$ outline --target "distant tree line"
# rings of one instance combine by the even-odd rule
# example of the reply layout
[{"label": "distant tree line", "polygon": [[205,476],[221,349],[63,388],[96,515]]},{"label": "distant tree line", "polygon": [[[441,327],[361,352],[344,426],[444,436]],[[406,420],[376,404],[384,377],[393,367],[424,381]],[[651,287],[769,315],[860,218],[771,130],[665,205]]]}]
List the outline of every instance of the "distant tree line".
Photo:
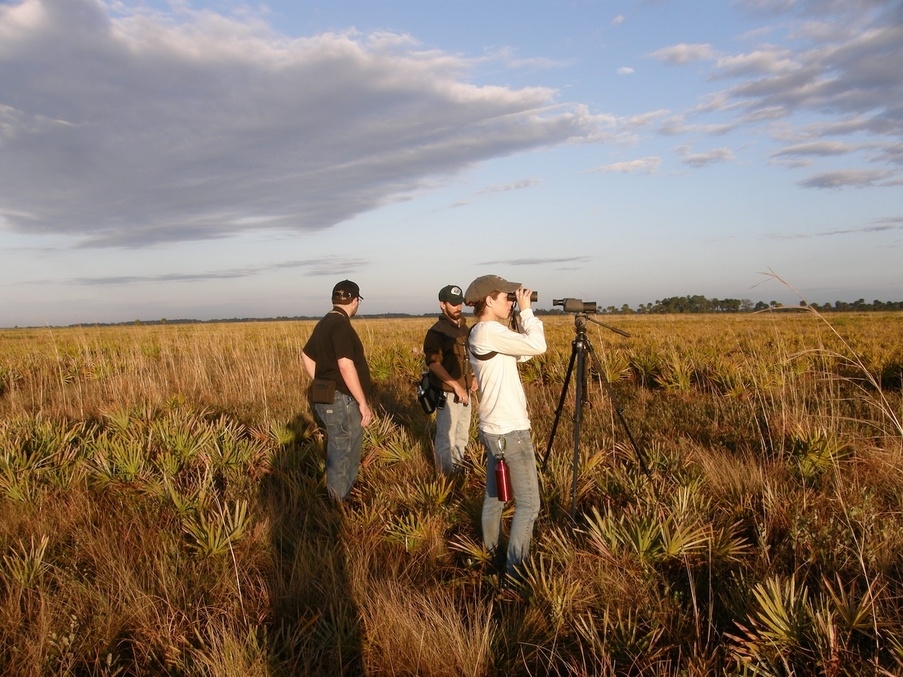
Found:
[{"label": "distant tree line", "polygon": [[700,295],[670,297],[650,303],[642,304],[635,311],[626,303],[619,308],[612,306],[598,308],[597,312],[608,314],[661,314],[684,313],[743,313],[782,308],[796,308],[803,309],[809,307],[820,312],[881,311],[896,311],[903,310],[903,301],[886,302],[878,300],[867,303],[863,298],[852,302],[838,301],[822,304],[801,302],[796,306],[786,306],[773,300],[768,303],[761,301],[754,302],[748,299],[730,299],[707,298]]},{"label": "distant tree line", "polygon": [[[838,301],[822,304],[801,302],[796,306],[786,306],[773,300],[768,303],[761,301],[754,302],[748,299],[709,299],[701,295],[671,297],[640,305],[636,310],[624,303],[620,308],[612,305],[604,308],[599,307],[596,312],[600,314],[661,314],[684,313],[747,313],[773,309],[804,309],[808,306],[820,312],[895,311],[903,311],[903,301],[885,302],[877,300],[868,303],[861,299],[851,302]],[[68,325],[72,327],[103,326],[181,324],[200,324],[316,320],[321,315],[308,316],[249,317],[206,320],[182,319],[137,320],[122,322],[100,323],[79,323]],[[429,312],[422,315],[390,312],[361,316],[371,318],[399,318],[434,317],[437,312]],[[537,308],[536,313],[542,315],[558,315],[565,313],[559,308],[547,309]]]}]

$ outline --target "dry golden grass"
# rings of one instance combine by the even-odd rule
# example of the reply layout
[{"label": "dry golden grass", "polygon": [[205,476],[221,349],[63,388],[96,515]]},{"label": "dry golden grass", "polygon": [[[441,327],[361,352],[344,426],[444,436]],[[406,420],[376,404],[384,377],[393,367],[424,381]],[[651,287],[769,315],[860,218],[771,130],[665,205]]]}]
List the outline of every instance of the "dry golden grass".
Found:
[{"label": "dry golden grass", "polygon": [[[310,413],[300,352],[314,322],[298,322],[9,330],[0,334],[0,672],[11,675],[580,674],[897,674],[903,664],[903,583],[899,555],[903,539],[903,400],[901,394],[903,314],[820,315],[810,312],[726,316],[617,316],[604,319],[633,335],[624,339],[590,322],[587,337],[638,448],[633,447],[595,370],[591,370],[579,444],[577,503],[572,505],[573,384],[565,395],[559,427],[541,482],[543,505],[524,588],[502,590],[481,545],[482,452],[475,438],[468,450],[469,474],[455,483],[439,479],[432,468],[431,423],[414,400],[413,385],[421,370],[420,345],[431,319],[355,319],[374,374],[377,421],[367,430],[362,473],[348,503],[338,507],[325,499],[322,438]],[[573,316],[544,318],[550,351],[523,366],[537,453],[544,457],[575,334]]]}]

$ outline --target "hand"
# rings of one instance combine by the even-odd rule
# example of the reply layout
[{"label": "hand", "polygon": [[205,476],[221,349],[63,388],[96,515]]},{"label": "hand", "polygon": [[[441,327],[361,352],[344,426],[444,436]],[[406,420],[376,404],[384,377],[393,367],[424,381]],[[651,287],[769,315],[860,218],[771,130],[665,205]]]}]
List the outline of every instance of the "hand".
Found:
[{"label": "hand", "polygon": [[366,402],[358,405],[361,413],[362,418],[361,425],[364,427],[366,427],[372,422],[373,418],[372,412],[368,404]]},{"label": "hand", "polygon": [[457,402],[467,405],[469,404],[469,395],[467,391],[456,382],[454,386],[455,397]]},{"label": "hand", "polygon": [[515,292],[515,295],[518,306],[521,311],[530,309],[531,305],[531,300],[532,290],[522,287]]}]

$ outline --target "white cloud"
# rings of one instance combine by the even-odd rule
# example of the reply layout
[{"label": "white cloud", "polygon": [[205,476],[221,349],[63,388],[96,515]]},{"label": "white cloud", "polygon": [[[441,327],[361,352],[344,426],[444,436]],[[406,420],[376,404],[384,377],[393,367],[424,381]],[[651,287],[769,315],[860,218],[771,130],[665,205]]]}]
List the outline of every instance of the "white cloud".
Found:
[{"label": "white cloud", "polygon": [[892,177],[892,173],[887,171],[858,169],[845,169],[822,172],[811,177],[801,182],[802,186],[810,188],[821,188],[868,187],[880,184],[883,181]]},{"label": "white cloud", "polygon": [[501,184],[490,186],[479,191],[480,194],[487,194],[507,192],[526,189],[535,187],[541,184],[541,179],[525,179],[516,182],[505,184]]},{"label": "white cloud", "polygon": [[649,126],[657,121],[670,115],[670,111],[666,109],[658,109],[630,116],[620,122],[621,126],[628,128],[639,128]]},{"label": "white cloud", "polygon": [[[659,132],[670,135],[747,129],[753,135],[763,131],[782,147],[770,152],[772,163],[794,168],[817,165],[823,157],[844,157],[845,166],[819,171],[801,182],[804,187],[898,186],[902,179],[899,147],[903,146],[903,43],[903,7],[896,0],[742,0],[741,5],[768,18],[768,24],[743,36],[744,41],[772,40],[778,42],[761,42],[747,51],[720,55],[709,73],[709,81],[735,80],[731,86],[701,95],[698,105],[686,113],[676,113],[662,124]],[[715,46],[682,44],[653,53],[658,59],[683,64],[715,51]],[[888,164],[896,168],[890,173],[854,166],[858,163]],[[714,126],[697,122],[703,116],[718,116]]]},{"label": "white cloud", "polygon": [[682,43],[654,51],[649,55],[655,59],[667,63],[681,65],[696,61],[711,60],[716,57],[716,53],[712,46],[708,44],[690,44]]},{"label": "white cloud", "polygon": [[756,75],[755,79],[742,82],[725,92],[727,98],[743,103],[750,114],[760,111],[779,111],[785,116],[806,111],[830,115],[837,121],[845,115],[869,126],[872,132],[900,135],[903,130],[903,70],[898,67],[903,61],[903,14],[890,2],[866,2],[871,6],[883,5],[886,9],[884,13],[863,12],[864,7],[846,6],[831,17],[831,40],[824,36],[816,48],[807,40],[801,39],[798,45],[763,49],[722,58],[718,61],[719,76],[741,76]]},{"label": "white cloud", "polygon": [[453,173],[481,160],[568,141],[600,138],[600,122],[583,107],[557,104],[553,89],[470,85],[464,78],[470,64],[459,56],[421,48],[409,36],[386,33],[359,35],[353,32],[288,40],[247,15],[239,19],[183,8],[178,16],[123,9],[113,15],[97,0],[24,0],[14,5],[0,5],[0,220],[8,228],[31,233],[64,233],[79,236],[87,246],[126,245],[227,236],[256,228],[306,230],[327,228],[418,189],[430,177]]},{"label": "white cloud", "polygon": [[630,75],[634,73],[635,69],[631,67],[621,67],[617,69],[617,73],[620,75]]},{"label": "white cloud", "polygon": [[628,174],[632,173],[655,174],[661,166],[662,161],[660,157],[650,156],[629,161],[619,162],[601,166],[592,170],[591,173],[621,173]]},{"label": "white cloud", "polygon": [[855,146],[839,141],[818,141],[816,142],[798,144],[781,149],[773,154],[775,156],[805,156],[809,155],[822,156],[841,155],[850,153],[856,150]]},{"label": "white cloud", "polygon": [[679,115],[672,115],[663,120],[659,126],[657,132],[666,136],[675,136],[700,132],[706,135],[713,136],[718,136],[726,134],[732,131],[736,128],[736,124],[730,123],[691,124],[687,122],[686,116],[678,114]]},{"label": "white cloud", "polygon": [[712,149],[701,153],[693,153],[690,146],[684,145],[676,148],[675,150],[681,157],[684,164],[694,168],[703,168],[715,163],[731,161],[735,159],[734,153],[728,148],[724,147]]},{"label": "white cloud", "polygon": [[676,136],[685,134],[689,132],[693,129],[692,125],[687,124],[685,116],[681,115],[673,115],[664,120],[660,125],[658,129],[659,133],[669,136]]},{"label": "white cloud", "polygon": [[790,73],[800,68],[800,64],[789,57],[788,50],[774,48],[769,50],[761,49],[749,53],[719,58],[715,65],[722,76],[738,77],[748,75],[773,75]]}]

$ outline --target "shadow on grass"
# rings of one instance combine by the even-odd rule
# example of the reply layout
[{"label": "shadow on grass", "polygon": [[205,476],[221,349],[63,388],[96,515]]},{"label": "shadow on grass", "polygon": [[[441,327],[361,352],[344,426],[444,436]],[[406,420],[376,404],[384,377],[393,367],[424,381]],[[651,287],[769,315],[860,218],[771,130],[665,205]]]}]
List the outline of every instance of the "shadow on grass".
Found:
[{"label": "shadow on grass", "polygon": [[324,482],[325,464],[324,438],[316,433],[316,427],[309,418],[299,415],[287,426],[295,433],[295,440],[282,446],[274,456],[272,471],[261,486],[261,502],[267,511],[271,527],[271,547],[270,614],[267,625],[272,675],[326,674],[357,675],[363,673],[361,650],[361,622],[351,583],[346,572],[346,545],[343,540],[343,507],[328,497]]},{"label": "shadow on grass", "polygon": [[435,433],[435,414],[425,414],[416,398],[416,383],[400,380],[394,382],[374,384],[374,391],[372,395],[372,405],[381,413],[385,412],[389,414],[393,422],[408,432],[414,440],[420,442],[423,450],[424,458],[432,467],[435,463],[433,449]]}]

